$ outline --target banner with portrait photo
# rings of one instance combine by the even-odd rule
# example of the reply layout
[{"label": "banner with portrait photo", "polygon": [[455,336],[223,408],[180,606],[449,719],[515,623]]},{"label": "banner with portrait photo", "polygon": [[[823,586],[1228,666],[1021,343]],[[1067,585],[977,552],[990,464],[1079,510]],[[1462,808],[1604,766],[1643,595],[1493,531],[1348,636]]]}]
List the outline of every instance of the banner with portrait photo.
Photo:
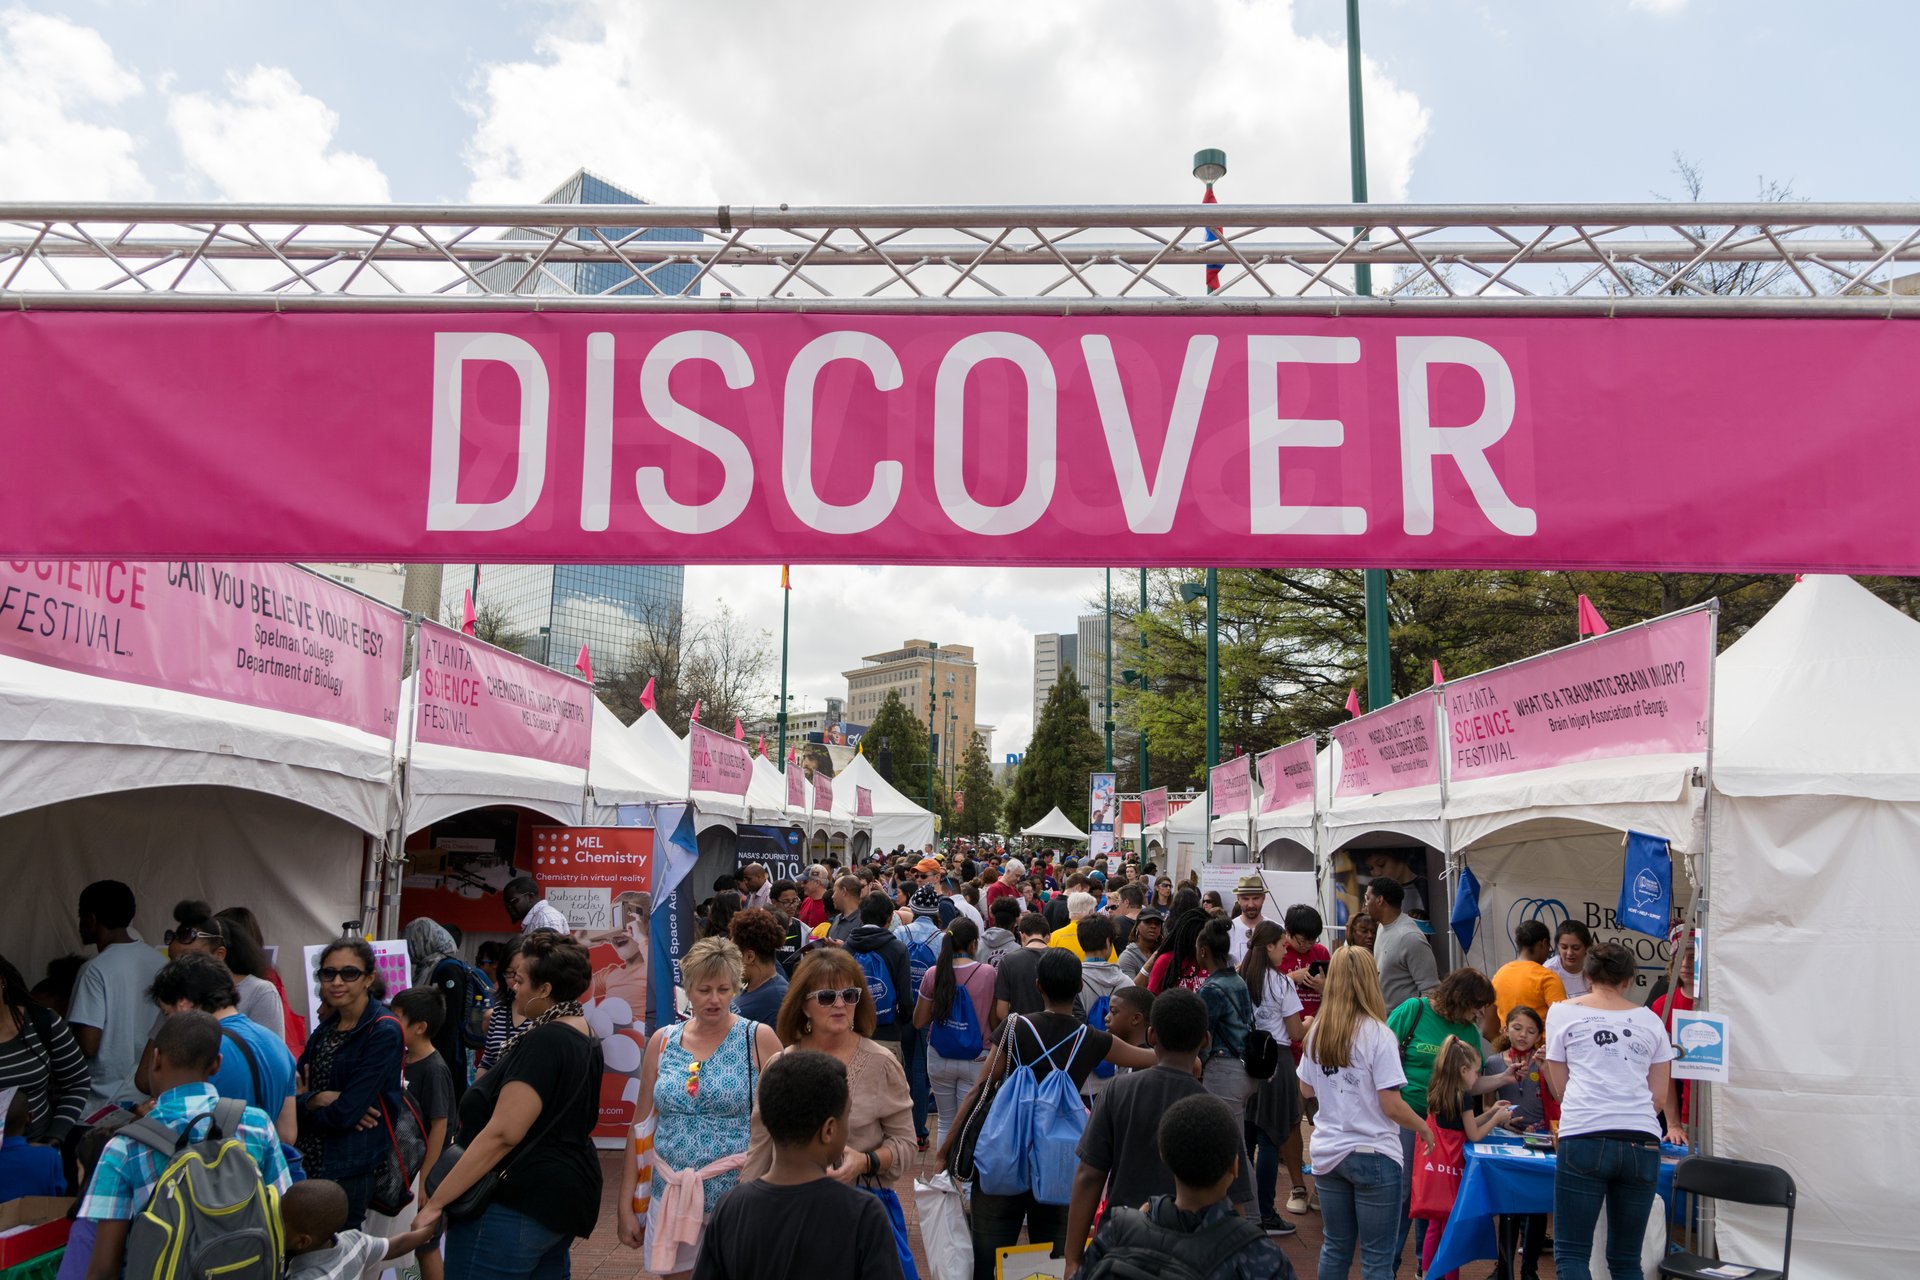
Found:
[{"label": "banner with portrait photo", "polygon": [[1091,775],[1090,786],[1090,822],[1088,828],[1091,854],[1095,857],[1105,857],[1113,852],[1119,815],[1119,804],[1116,789],[1116,776],[1110,772]]}]

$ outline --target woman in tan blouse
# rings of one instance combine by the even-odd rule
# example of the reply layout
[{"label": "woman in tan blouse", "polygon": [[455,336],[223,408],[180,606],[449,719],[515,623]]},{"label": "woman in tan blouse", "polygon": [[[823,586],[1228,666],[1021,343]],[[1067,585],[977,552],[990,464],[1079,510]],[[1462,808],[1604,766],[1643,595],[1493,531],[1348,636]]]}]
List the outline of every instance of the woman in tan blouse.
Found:
[{"label": "woman in tan blouse", "polygon": [[[917,1273],[908,1244],[902,1207],[893,1186],[904,1177],[910,1183],[918,1153],[905,1070],[891,1052],[870,1039],[878,1018],[860,963],[842,949],[820,949],[806,955],[794,974],[775,1026],[786,1048],[817,1050],[831,1055],[846,1065],[851,1102],[844,1157],[828,1175],[878,1196],[888,1211],[906,1280],[916,1280]],[[772,1147],[757,1106],[752,1116],[750,1147],[740,1181],[751,1181],[766,1175],[772,1164]]]}]

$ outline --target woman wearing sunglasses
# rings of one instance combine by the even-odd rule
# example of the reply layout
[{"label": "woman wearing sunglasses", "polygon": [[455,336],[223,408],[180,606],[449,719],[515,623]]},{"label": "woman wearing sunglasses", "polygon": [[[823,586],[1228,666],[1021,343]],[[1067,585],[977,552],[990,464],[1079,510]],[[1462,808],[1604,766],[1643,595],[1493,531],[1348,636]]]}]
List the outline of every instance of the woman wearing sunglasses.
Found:
[{"label": "woman wearing sunglasses", "polygon": [[[706,1220],[722,1196],[741,1180],[739,1171],[746,1158],[758,1079],[765,1065],[781,1048],[772,1027],[734,1015],[730,1004],[742,991],[744,962],[737,945],[727,938],[707,937],[696,942],[681,961],[682,983],[692,1011],[688,1020],[653,1033],[643,1059],[633,1147],[623,1165],[618,1238],[629,1248],[646,1247],[647,1271],[668,1278],[691,1274]],[[652,1175],[645,1197],[637,1196],[638,1167],[650,1136]]]},{"label": "woman wearing sunglasses", "polygon": [[[877,1196],[888,1210],[905,1280],[919,1280],[894,1184],[904,1177],[910,1187],[917,1150],[907,1078],[899,1059],[871,1037],[877,1025],[876,1008],[860,963],[846,950],[823,948],[807,953],[794,973],[776,1023],[779,1038],[788,1048],[824,1051],[846,1065],[851,1103],[844,1156],[828,1175]],[[769,1172],[773,1149],[757,1111],[753,1118],[751,1147],[740,1180],[751,1181]]]},{"label": "woman wearing sunglasses", "polygon": [[398,1114],[402,1101],[400,1065],[405,1053],[401,1027],[382,1000],[385,993],[372,948],[363,938],[343,937],[324,950],[313,974],[321,1008],[320,1022],[310,1036],[299,1060],[298,1142],[307,1176],[339,1182],[348,1197],[348,1227],[358,1229],[364,1220],[376,1177],[390,1149],[390,1139],[378,1116],[381,1103],[389,1115]]}]

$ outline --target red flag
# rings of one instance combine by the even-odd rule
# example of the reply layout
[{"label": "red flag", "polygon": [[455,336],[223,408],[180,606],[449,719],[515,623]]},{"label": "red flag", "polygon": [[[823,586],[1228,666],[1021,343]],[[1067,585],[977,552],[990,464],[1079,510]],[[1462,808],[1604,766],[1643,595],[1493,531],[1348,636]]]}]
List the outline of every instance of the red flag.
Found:
[{"label": "red flag", "polygon": [[[1208,265],[1205,270],[1206,289],[1209,294],[1217,293],[1221,286],[1220,267],[1216,265]],[[1208,183],[1203,198],[1203,203],[1216,204],[1217,200],[1212,184]],[[1206,240],[1210,243],[1219,242],[1222,238],[1215,228],[1206,228]]]},{"label": "red flag", "polygon": [[797,763],[797,748],[790,748],[789,750],[788,763]]},{"label": "red flag", "polygon": [[734,738],[739,741],[744,741],[744,728],[740,719],[736,716],[736,721],[733,733]]},{"label": "red flag", "polygon": [[1432,672],[1433,684],[1438,685],[1445,682],[1445,678],[1440,664],[1436,658],[1432,663]]},{"label": "red flag", "polygon": [[1357,718],[1361,713],[1361,705],[1355,688],[1350,688],[1350,692],[1344,708],[1351,717]]},{"label": "red flag", "polygon": [[583,642],[574,666],[590,684],[593,680],[593,675],[589,652],[587,644]]},{"label": "red flag", "polygon": [[690,717],[690,723],[698,723],[702,702],[698,699],[695,700]]},{"label": "red flag", "polygon": [[766,756],[766,740],[764,735],[760,735],[758,739],[758,754],[765,759]]},{"label": "red flag", "polygon": [[476,614],[472,591],[468,589],[464,593],[463,619],[460,630],[466,635],[473,638],[476,634]]},{"label": "red flag", "polygon": [[1606,635],[1610,628],[1586,594],[1581,594],[1578,598],[1577,614],[1578,634],[1580,637]]},{"label": "red flag", "polygon": [[650,677],[640,696],[639,701],[644,710],[651,711],[656,710],[655,679]]}]

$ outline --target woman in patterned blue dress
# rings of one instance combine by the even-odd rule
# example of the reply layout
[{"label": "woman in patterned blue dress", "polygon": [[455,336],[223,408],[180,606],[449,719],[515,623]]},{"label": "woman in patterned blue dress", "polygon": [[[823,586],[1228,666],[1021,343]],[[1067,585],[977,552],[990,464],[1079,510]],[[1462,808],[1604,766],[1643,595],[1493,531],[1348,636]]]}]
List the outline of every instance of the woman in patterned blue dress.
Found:
[{"label": "woman in patterned blue dress", "polygon": [[722,1195],[736,1184],[747,1153],[760,1068],[781,1048],[773,1027],[738,1018],[729,1008],[743,984],[743,961],[737,947],[725,937],[697,941],[681,962],[683,986],[691,1005],[690,1020],[658,1030],[649,1041],[642,1069],[635,1150],[650,1153],[650,1194],[636,1198],[643,1159],[624,1161],[619,1236],[629,1248],[647,1247],[647,1268],[663,1278],[690,1274],[705,1222]]}]

